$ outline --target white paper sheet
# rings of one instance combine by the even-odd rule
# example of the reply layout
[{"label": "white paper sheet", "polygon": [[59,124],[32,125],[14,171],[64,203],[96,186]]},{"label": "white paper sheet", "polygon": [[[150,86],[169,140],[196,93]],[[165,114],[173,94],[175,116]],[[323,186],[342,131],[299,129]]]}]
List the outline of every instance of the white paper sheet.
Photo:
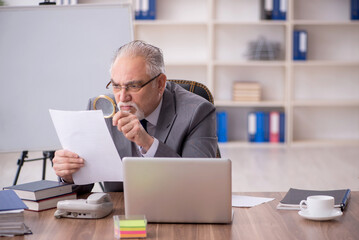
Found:
[{"label": "white paper sheet", "polygon": [[251,207],[267,202],[274,200],[274,198],[253,197],[251,196],[250,196],[232,195],[232,207]]},{"label": "white paper sheet", "polygon": [[67,111],[53,110],[49,109],[58,137],[63,148],[76,153],[85,161],[84,167],[83,167],[77,172],[73,174],[74,183],[79,185],[93,183],[103,181],[123,181],[123,177],[122,162],[111,137],[105,122],[102,111],[99,110],[95,111]]}]

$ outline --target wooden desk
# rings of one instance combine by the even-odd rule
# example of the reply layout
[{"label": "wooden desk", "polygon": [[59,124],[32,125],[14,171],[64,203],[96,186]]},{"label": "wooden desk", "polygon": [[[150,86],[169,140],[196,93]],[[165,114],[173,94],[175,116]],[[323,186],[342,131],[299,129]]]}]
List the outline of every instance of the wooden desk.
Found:
[{"label": "wooden desk", "polygon": [[[147,229],[147,239],[204,239],[208,240],[229,239],[316,239],[359,239],[359,192],[352,192],[348,207],[341,217],[331,221],[319,222],[311,221],[301,218],[296,211],[282,210],[277,210],[276,206],[283,197],[285,193],[244,193],[241,195],[268,197],[272,197],[276,200],[251,208],[234,208],[234,219],[232,224],[148,224]],[[12,239],[33,239],[40,240],[59,239],[63,240],[74,239],[78,240],[85,239],[114,239],[113,232],[113,215],[120,215],[124,214],[123,193],[111,193],[115,208],[112,214],[103,219],[93,220],[69,219],[57,219],[53,216],[55,209],[44,211],[40,213],[25,211],[25,223],[33,230],[33,235],[19,236]]]}]

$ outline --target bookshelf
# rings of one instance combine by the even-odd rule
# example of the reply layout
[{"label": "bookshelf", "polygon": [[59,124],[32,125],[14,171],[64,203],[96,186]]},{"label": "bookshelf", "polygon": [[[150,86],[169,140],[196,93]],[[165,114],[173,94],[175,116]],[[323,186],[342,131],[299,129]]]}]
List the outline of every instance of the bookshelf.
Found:
[{"label": "bookshelf", "polygon": [[[165,58],[168,78],[178,78],[195,80],[208,86],[214,96],[217,109],[228,113],[229,142],[220,144],[222,149],[230,148],[259,146],[268,147],[304,146],[350,144],[359,144],[359,21],[350,21],[350,0],[288,0],[287,21],[260,20],[260,0],[180,0],[157,0],[157,20],[142,20],[134,22],[134,38],[144,40],[162,48]],[[283,110],[286,115],[286,144],[252,144],[247,142],[247,114],[254,110]],[[265,36],[268,40],[279,42],[281,46],[281,53],[278,61],[249,61],[245,55],[248,42],[256,40],[259,36]],[[233,81],[256,81],[262,84],[262,101],[255,103],[231,101],[231,89]],[[292,61],[293,30],[302,29],[308,31],[308,61]],[[104,1],[94,0],[78,0],[79,3],[99,3]],[[121,2],[118,0],[108,0],[106,2]]]},{"label": "bookshelf", "polygon": [[[292,84],[290,98],[292,117],[292,132],[291,143],[298,145],[326,145],[331,144],[340,145],[359,144],[359,61],[359,21],[350,21],[350,0],[340,1],[330,0],[326,1],[322,0],[313,2],[307,0],[301,1],[292,1],[292,15],[291,24],[294,29],[305,29],[308,33],[308,62],[292,62],[290,80]],[[322,9],[322,11],[314,11],[314,9]]]},{"label": "bookshelf", "polygon": [[[247,113],[254,110],[283,110],[286,114],[286,142],[283,146],[298,145],[359,144],[359,22],[350,21],[350,0],[318,0],[314,2],[309,0],[288,0],[287,21],[260,20],[260,1],[244,0],[233,1],[229,0],[168,1],[164,0],[157,0],[157,21],[135,21],[135,39],[142,39],[162,47],[167,63],[167,74],[169,78],[180,78],[197,80],[207,85],[213,93],[217,109],[227,111],[230,131],[228,135],[229,142],[221,144],[221,148],[228,148],[258,146],[247,142]],[[249,61],[245,55],[248,42],[256,39],[260,35],[265,36],[268,40],[280,42],[281,46],[281,55],[278,61]],[[231,101],[231,88],[233,81],[258,81],[262,85],[263,101],[252,103]],[[303,62],[292,61],[292,33],[294,29],[304,29],[308,31],[308,60]],[[259,144],[264,147],[282,147],[284,144]]]}]

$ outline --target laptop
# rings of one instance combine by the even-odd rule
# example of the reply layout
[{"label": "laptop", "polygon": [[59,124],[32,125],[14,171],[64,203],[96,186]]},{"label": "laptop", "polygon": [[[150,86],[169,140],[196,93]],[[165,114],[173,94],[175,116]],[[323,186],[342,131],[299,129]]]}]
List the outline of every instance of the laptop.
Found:
[{"label": "laptop", "polygon": [[148,222],[176,223],[229,223],[232,221],[231,162],[229,159],[211,158],[145,158],[125,157],[123,161],[125,216],[136,215],[145,215]]}]

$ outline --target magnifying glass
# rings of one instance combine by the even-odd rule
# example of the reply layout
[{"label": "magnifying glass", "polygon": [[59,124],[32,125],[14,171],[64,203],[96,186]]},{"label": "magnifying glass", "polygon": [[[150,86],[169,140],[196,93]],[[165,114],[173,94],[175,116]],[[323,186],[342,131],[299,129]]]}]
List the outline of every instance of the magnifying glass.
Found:
[{"label": "magnifying glass", "polygon": [[98,95],[100,96],[96,97],[93,103],[93,108],[96,110],[102,110],[104,115],[104,118],[110,118],[114,116],[116,112],[117,107],[113,99],[108,96],[104,95]]}]

